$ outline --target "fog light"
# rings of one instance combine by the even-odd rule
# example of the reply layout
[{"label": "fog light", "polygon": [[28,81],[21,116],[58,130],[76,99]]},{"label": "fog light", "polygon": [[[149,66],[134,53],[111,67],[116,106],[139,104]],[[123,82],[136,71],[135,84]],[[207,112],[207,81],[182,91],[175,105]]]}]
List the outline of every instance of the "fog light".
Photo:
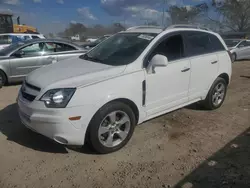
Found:
[{"label": "fog light", "polygon": [[65,139],[59,136],[55,136],[57,137],[54,137],[54,140],[59,143],[62,144],[68,144],[68,141]]}]

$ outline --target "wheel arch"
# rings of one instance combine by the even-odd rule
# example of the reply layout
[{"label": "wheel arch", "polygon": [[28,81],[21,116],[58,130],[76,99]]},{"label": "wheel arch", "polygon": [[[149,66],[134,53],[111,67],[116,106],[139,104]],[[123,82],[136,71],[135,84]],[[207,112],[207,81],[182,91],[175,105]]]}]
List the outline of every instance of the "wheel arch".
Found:
[{"label": "wheel arch", "polygon": [[115,98],[117,99],[113,99],[109,101],[104,104],[95,112],[93,116],[92,116],[86,131],[85,134],[85,138],[84,143],[88,142],[89,139],[89,135],[90,123],[95,115],[98,111],[99,110],[104,106],[110,103],[115,102],[121,102],[129,106],[132,110],[135,115],[136,120],[136,124],[138,123],[140,114],[138,113],[140,113],[138,108],[136,104],[132,100],[125,98]]},{"label": "wheel arch", "polygon": [[1,71],[4,75],[6,80],[6,83],[4,84],[8,83],[8,77],[5,71],[1,66],[0,69],[0,73]]},{"label": "wheel arch", "polygon": [[223,78],[226,82],[228,86],[230,82],[229,75],[227,73],[223,73],[218,76],[218,77]]}]

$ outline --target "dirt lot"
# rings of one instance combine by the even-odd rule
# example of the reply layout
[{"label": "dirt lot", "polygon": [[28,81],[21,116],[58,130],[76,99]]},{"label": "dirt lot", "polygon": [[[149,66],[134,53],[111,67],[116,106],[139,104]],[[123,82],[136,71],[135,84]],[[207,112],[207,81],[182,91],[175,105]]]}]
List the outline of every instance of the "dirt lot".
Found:
[{"label": "dirt lot", "polygon": [[173,187],[194,188],[234,187],[245,188],[250,186],[250,69],[250,62],[238,62],[233,65],[233,78],[224,106],[216,111],[205,111],[194,105],[157,118],[138,126],[132,139],[125,148],[115,153],[107,155],[98,155],[92,152],[86,147],[80,150],[75,148],[66,148],[26,129],[20,122],[17,114],[15,101],[19,86],[10,86],[0,89],[0,188],[15,187],[19,188],[28,187],[32,188],[39,187],[45,188],[52,187],[82,187],[86,188],[99,187],[137,187],[150,188]]}]

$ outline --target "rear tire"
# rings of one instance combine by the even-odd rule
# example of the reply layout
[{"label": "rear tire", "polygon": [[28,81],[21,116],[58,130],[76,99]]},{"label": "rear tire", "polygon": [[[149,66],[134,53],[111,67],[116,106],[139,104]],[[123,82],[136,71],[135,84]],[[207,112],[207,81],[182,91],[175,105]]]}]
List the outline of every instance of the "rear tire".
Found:
[{"label": "rear tire", "polygon": [[237,59],[237,57],[236,53],[233,53],[232,56],[232,60],[233,64]]},{"label": "rear tire", "polygon": [[4,72],[0,70],[0,88],[6,84],[7,79]]},{"label": "rear tire", "polygon": [[226,82],[223,78],[218,77],[214,82],[210,89],[206,98],[203,102],[203,106],[208,110],[214,110],[220,108],[224,101],[226,96],[227,90],[227,86],[228,86]]},{"label": "rear tire", "polygon": [[131,138],[133,134],[136,123],[135,115],[131,108],[127,105],[121,102],[117,101],[118,102],[112,102],[105,105],[95,114],[90,123],[88,129],[87,134],[87,143],[91,145],[94,150],[99,153],[104,154],[114,152],[120,149],[126,145]]}]

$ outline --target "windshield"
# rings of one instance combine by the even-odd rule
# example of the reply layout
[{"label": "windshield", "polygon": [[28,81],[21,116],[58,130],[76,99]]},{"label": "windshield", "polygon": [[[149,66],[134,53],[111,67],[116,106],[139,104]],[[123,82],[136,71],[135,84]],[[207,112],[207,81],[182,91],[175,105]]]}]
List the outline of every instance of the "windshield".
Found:
[{"label": "windshield", "polygon": [[238,44],[240,44],[238,43],[242,40],[225,40],[226,45],[229,47],[234,47]]},{"label": "windshield", "polygon": [[120,33],[111,37],[103,42],[95,48],[88,53],[82,56],[81,57],[81,58],[101,63],[115,66],[124,65],[128,64],[136,60],[143,51],[154,38],[157,34],[151,33]]},{"label": "windshield", "polygon": [[104,36],[99,38],[93,43],[98,44],[100,43],[109,37]]},{"label": "windshield", "polygon": [[16,43],[14,44],[13,44],[5,48],[0,51],[0,56],[6,56],[16,49],[22,46],[24,43]]}]

